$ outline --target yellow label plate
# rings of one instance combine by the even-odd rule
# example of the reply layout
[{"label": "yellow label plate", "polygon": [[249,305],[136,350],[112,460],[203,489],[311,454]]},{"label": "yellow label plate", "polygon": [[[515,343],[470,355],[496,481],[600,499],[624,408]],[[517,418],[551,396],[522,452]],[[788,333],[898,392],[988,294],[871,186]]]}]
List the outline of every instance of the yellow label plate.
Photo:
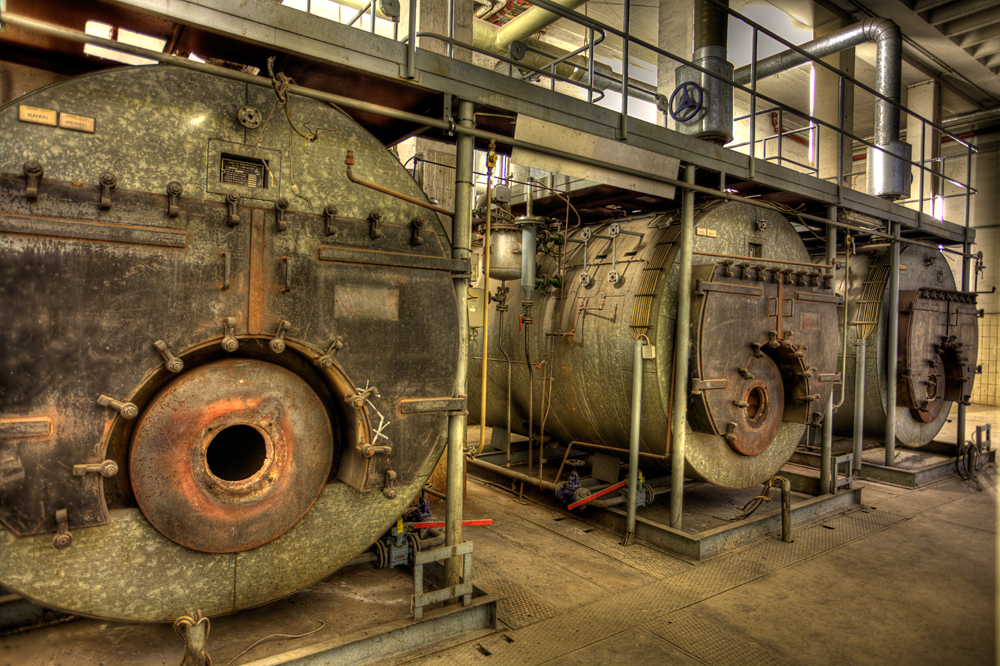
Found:
[{"label": "yellow label plate", "polygon": [[46,109],[24,105],[19,105],[19,120],[30,123],[52,126],[57,126],[57,112],[54,110]]},{"label": "yellow label plate", "polygon": [[709,229],[699,227],[695,229],[698,236],[703,236],[711,238],[717,238],[717,231],[713,229]]},{"label": "yellow label plate", "polygon": [[79,115],[60,112],[58,122],[59,127],[76,131],[91,133],[95,133],[95,119],[90,117],[81,116]]}]

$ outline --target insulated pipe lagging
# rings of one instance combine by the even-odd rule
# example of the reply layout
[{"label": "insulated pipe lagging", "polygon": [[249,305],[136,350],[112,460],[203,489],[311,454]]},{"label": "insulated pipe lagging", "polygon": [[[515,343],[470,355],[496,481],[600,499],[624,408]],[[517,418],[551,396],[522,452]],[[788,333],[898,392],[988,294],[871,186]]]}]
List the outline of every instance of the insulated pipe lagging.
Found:
[{"label": "insulated pipe lagging", "polygon": [[[876,76],[876,89],[879,94],[896,103],[900,101],[902,42],[900,30],[894,22],[888,19],[871,18],[798,46],[815,59],[821,59],[841,52],[869,41],[875,41],[877,45]],[[874,124],[875,144],[883,145],[899,140],[900,116],[899,109],[881,99],[876,102],[876,111]],[[809,58],[793,50],[788,50],[756,62],[756,75],[758,80],[786,71],[810,62]],[[739,84],[748,85],[751,79],[750,65],[735,70],[734,81]]]},{"label": "insulated pipe lagging", "polygon": [[[697,53],[701,48],[715,46],[727,48],[729,15],[719,8],[705,0],[696,0],[695,17],[694,53]],[[728,0],[724,0],[723,4],[728,7]]]}]

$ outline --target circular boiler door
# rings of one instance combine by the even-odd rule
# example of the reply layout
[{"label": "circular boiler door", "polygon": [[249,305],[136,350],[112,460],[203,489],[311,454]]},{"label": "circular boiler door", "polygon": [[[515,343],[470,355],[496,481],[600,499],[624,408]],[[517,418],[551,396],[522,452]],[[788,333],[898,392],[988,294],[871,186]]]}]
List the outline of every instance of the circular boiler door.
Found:
[{"label": "circular boiler door", "polygon": [[260,360],[230,359],[194,368],[171,383],[152,400],[135,429],[130,456],[131,483],[140,509],[152,525],[167,538],[192,550],[215,553],[247,551],[277,538],[297,523],[316,501],[329,476],[334,450],[332,426],[322,401],[303,379],[283,368]]}]

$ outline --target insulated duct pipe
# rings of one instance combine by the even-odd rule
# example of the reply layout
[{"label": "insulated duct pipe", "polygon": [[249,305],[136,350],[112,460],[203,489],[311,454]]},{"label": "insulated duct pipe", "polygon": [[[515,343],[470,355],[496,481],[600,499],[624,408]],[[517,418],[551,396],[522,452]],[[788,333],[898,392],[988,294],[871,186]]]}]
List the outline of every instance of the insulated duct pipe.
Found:
[{"label": "insulated duct pipe", "polygon": [[[520,41],[528,48],[517,63],[542,71],[550,72],[552,63],[568,55],[568,51],[533,38],[527,38]],[[567,58],[556,66],[556,76],[576,82],[586,82],[588,78],[588,59],[581,54]],[[623,85],[611,67],[603,63],[594,61],[594,87],[600,90],[607,91],[622,92]],[[629,79],[629,93],[631,97],[655,104],[662,102],[654,87]],[[494,69],[501,71],[509,65],[501,60]]]},{"label": "insulated duct pipe", "polygon": [[[897,25],[889,19],[872,18],[798,46],[815,59],[822,59],[869,41],[875,41],[877,46],[876,71],[876,90],[883,97],[896,103],[900,101],[902,49],[901,33]],[[911,153],[910,145],[899,141],[900,131],[900,110],[887,101],[879,99],[876,103],[874,126],[874,142],[879,149],[869,148],[868,193],[879,197],[894,199],[908,195],[910,182],[909,165],[892,155],[909,162]],[[759,80],[810,62],[809,58],[793,50],[789,50],[756,62],[756,75]],[[751,80],[750,65],[735,70],[734,82],[746,86]]]},{"label": "insulated duct pipe", "polygon": [[[483,20],[473,20],[473,45],[478,48],[498,54],[506,54],[511,44],[516,41],[523,41],[558,20],[559,16],[535,5],[501,27]],[[573,10],[585,4],[588,0],[552,0],[566,9]]]},{"label": "insulated duct pipe", "polygon": [[[683,92],[685,97],[690,94],[691,87],[687,84],[696,84],[701,90],[702,105],[688,117],[673,115],[677,131],[697,138],[722,144],[728,143],[733,137],[733,87],[726,81],[733,77],[733,65],[728,61],[727,50],[729,16],[726,12],[705,0],[696,0],[694,20],[695,24],[693,64],[716,76],[683,64],[675,70],[676,89],[673,95]],[[728,6],[728,0],[722,0],[722,4]]]}]

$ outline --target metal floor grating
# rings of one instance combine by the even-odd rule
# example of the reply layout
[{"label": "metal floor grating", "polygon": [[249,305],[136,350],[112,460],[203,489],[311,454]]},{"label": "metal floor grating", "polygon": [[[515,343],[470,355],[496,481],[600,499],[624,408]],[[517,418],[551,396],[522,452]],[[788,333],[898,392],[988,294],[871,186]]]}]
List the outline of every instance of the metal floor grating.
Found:
[{"label": "metal floor grating", "polygon": [[620,536],[601,528],[596,528],[574,518],[553,512],[540,511],[538,507],[515,506],[509,508],[508,512],[532,523],[651,576],[662,579],[690,570],[692,565],[685,563],[666,554],[638,543],[624,549],[619,543]]},{"label": "metal floor grating", "polygon": [[478,560],[474,566],[476,579],[503,596],[498,605],[498,618],[512,628],[520,628],[556,615],[557,609],[506,578],[495,568]]},{"label": "metal floor grating", "polygon": [[641,628],[660,637],[700,660],[712,664],[738,664],[742,666],[772,666],[782,661],[780,657],[744,634],[730,631],[718,623],[699,618],[695,609],[687,608],[644,623]]}]

